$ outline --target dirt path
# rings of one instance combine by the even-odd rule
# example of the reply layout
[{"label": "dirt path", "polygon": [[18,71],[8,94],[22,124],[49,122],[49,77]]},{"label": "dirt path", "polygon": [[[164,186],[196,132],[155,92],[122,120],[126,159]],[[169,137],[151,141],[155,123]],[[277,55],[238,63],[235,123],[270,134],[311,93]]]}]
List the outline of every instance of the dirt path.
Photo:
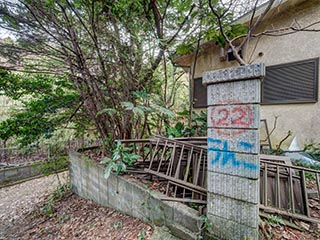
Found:
[{"label": "dirt path", "polygon": [[[122,214],[110,209],[102,207],[88,200],[79,197],[69,192],[61,200],[54,203],[53,213],[48,215],[43,214],[39,209],[43,209],[43,205],[47,202],[47,196],[55,191],[58,185],[57,177],[52,175],[50,176],[33,180],[9,187],[0,189],[0,240],[9,239],[92,239],[110,239],[121,240],[138,239],[139,235],[143,239],[149,239],[153,231],[151,227],[139,220]],[[66,183],[68,177],[67,173],[61,173],[60,178]]]},{"label": "dirt path", "polygon": [[[22,216],[23,216],[33,210],[45,196],[54,191],[58,185],[57,177],[54,174],[49,176],[36,179],[19,184],[9,187],[1,188],[0,191],[0,240],[2,236],[2,238],[7,229],[15,225],[16,221],[21,220]],[[59,174],[61,180],[64,184],[67,181],[68,175],[66,172]]]}]

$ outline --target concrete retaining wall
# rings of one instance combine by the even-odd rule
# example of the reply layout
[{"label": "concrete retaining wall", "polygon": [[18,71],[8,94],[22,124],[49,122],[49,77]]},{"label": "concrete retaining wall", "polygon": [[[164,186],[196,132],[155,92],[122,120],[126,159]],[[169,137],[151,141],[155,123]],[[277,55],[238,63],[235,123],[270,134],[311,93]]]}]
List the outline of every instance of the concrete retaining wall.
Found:
[{"label": "concrete retaining wall", "polygon": [[164,201],[160,200],[163,195],[158,192],[150,190],[148,187],[137,180],[129,176],[116,176],[113,172],[107,180],[104,177],[104,167],[87,159],[76,152],[73,151],[69,153],[70,159],[70,176],[73,191],[82,197],[95,201],[103,206],[112,208],[118,211],[138,218],[146,222],[160,226],[165,226],[169,228],[172,234],[182,239],[196,239],[196,235],[199,231],[199,217],[197,211],[180,203]]},{"label": "concrete retaining wall", "polygon": [[[9,186],[15,184],[19,182],[38,177],[39,176],[43,176],[42,168],[43,164],[47,161],[35,161],[37,162],[32,162],[17,166],[1,168],[0,171],[0,188],[3,187]],[[58,172],[63,171],[67,169],[67,165],[66,165],[61,168]]]},{"label": "concrete retaining wall", "polygon": [[5,186],[14,182],[15,182],[41,175],[41,165],[40,161],[35,163],[31,163],[20,166],[10,167],[0,169],[0,187]]}]

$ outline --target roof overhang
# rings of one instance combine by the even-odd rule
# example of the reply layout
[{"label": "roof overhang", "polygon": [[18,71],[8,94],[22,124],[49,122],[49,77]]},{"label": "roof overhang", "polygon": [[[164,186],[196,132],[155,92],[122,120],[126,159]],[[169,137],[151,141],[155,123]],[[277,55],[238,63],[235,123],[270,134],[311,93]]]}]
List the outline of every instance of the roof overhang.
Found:
[{"label": "roof overhang", "polygon": [[[264,18],[263,21],[265,21],[278,14],[288,9],[296,6],[304,2],[308,1],[309,0],[276,0],[269,11]],[[246,24],[250,22],[252,15],[253,11],[251,11],[247,13],[238,18],[235,22],[235,24]],[[269,1],[256,8],[255,14],[255,19],[263,13],[267,7],[269,3]]]},{"label": "roof overhang", "polygon": [[[276,15],[281,13],[304,2],[309,1],[307,0],[276,0],[270,10],[266,15],[263,20],[264,21],[270,19]],[[190,67],[193,61],[194,55],[196,53],[190,53],[192,54],[188,54],[176,57],[173,61],[178,65],[182,67]],[[243,24],[245,25],[249,23],[251,19],[253,11],[250,11],[237,19],[234,23],[237,24]],[[255,19],[259,16],[264,12],[268,5],[269,1],[268,1],[257,8],[255,12]],[[201,43],[200,47],[202,51],[210,47],[215,46],[215,43],[212,41],[208,41]]]}]

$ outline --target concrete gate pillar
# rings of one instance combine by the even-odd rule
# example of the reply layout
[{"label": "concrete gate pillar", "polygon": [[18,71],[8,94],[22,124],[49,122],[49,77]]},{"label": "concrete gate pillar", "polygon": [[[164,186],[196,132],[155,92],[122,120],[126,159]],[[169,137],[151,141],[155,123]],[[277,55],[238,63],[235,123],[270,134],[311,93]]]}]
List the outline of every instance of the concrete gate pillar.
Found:
[{"label": "concrete gate pillar", "polygon": [[210,71],[203,73],[203,84],[207,85],[208,99],[208,171],[207,175],[208,197],[207,215],[213,226],[214,233],[221,239],[232,239],[236,240],[249,239],[258,239],[259,205],[259,160],[260,142],[259,137],[260,113],[260,83],[265,75],[265,68],[263,64],[253,64],[255,65],[242,66],[214,71]]}]

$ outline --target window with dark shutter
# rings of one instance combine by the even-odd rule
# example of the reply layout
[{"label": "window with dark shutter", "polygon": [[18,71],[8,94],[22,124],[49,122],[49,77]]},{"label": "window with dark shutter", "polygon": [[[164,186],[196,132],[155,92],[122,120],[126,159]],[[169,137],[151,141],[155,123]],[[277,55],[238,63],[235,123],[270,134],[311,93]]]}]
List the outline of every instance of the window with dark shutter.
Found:
[{"label": "window with dark shutter", "polygon": [[202,78],[197,78],[192,82],[194,82],[193,91],[193,107],[196,108],[202,108],[207,107],[207,89],[206,87],[202,85]]},{"label": "window with dark shutter", "polygon": [[262,83],[262,96],[261,100],[262,104],[270,104],[293,103],[299,103],[316,102],[318,99],[318,80],[319,62],[319,58],[313,59],[296,62],[285,64],[270,66],[266,68],[266,76]]}]

